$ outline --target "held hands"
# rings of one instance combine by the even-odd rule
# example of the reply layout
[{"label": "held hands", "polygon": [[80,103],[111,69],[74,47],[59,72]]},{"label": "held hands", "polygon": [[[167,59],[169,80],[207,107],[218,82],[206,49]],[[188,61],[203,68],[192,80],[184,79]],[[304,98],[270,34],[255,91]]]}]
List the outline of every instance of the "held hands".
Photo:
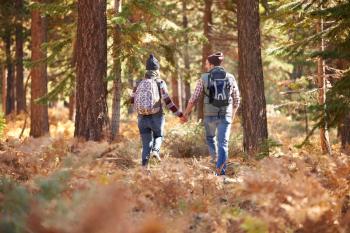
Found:
[{"label": "held hands", "polygon": [[180,119],[180,122],[183,124],[187,122],[188,120],[188,115],[190,115],[186,112],[188,111],[185,111]]},{"label": "held hands", "polygon": [[181,123],[183,124],[187,122],[188,120],[188,118],[191,112],[194,105],[193,103],[189,103],[186,109],[183,113],[183,115],[180,119]]},{"label": "held hands", "polygon": [[188,117],[185,115],[184,115],[180,117],[180,122],[183,124],[187,122],[188,121]]}]

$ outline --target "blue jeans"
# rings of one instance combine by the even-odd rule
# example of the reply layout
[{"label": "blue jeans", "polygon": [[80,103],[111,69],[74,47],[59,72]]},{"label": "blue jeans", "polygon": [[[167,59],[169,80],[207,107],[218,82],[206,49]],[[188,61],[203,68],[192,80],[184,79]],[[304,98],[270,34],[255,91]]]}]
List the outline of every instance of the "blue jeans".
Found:
[{"label": "blue jeans", "polygon": [[[216,155],[218,155],[216,166],[217,169],[221,169],[221,173],[217,175],[225,175],[226,167],[226,161],[228,157],[228,145],[229,139],[232,120],[232,116],[205,116],[204,121],[206,133],[206,139],[209,149],[210,156],[214,159],[216,158]],[[216,130],[217,132],[217,138],[216,135]]]},{"label": "blue jeans", "polygon": [[138,126],[141,137],[142,145],[142,165],[145,166],[147,165],[149,160],[151,151],[155,151],[159,153],[163,138],[163,137],[165,118],[164,120],[164,115],[160,114],[156,114],[156,115],[145,116],[139,115],[138,118]]}]

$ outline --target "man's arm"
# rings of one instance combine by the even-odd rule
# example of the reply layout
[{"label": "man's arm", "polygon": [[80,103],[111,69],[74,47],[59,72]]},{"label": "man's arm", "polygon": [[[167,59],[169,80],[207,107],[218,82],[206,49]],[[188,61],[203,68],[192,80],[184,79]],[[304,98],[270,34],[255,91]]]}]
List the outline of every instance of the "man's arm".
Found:
[{"label": "man's arm", "polygon": [[234,82],[234,86],[232,94],[233,104],[233,117],[235,117],[235,116],[240,104],[240,94],[237,82],[235,80]]},{"label": "man's arm", "polygon": [[202,95],[203,91],[203,80],[201,79],[197,81],[197,84],[193,94],[192,95],[189,101],[186,109],[184,113],[185,117],[186,117],[192,112],[193,108],[197,102],[200,96]]}]

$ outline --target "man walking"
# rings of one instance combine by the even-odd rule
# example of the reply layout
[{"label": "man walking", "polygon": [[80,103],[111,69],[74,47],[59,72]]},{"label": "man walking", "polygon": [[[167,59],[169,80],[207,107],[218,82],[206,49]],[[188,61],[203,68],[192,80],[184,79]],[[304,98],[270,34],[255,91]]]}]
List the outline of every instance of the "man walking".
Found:
[{"label": "man walking", "polygon": [[236,113],[240,103],[240,98],[238,86],[234,76],[226,71],[221,65],[224,59],[224,54],[219,52],[208,56],[206,63],[206,68],[208,72],[201,75],[201,77],[198,81],[194,92],[190,99],[187,107],[184,113],[186,119],[190,114],[198,99],[204,93],[204,120],[206,135],[206,140],[208,145],[211,158],[211,162],[216,163],[216,175],[225,175],[226,167],[226,161],[228,157],[228,144],[232,120]]}]

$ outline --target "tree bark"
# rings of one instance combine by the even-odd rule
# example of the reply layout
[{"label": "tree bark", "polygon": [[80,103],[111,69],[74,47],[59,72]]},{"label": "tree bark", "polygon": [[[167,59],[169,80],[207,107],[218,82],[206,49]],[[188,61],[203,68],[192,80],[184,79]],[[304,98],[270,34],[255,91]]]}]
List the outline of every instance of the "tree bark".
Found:
[{"label": "tree bark", "polygon": [[6,33],[4,40],[5,44],[6,63],[7,73],[7,80],[6,85],[7,83],[6,98],[6,107],[5,114],[8,115],[12,113],[15,109],[15,105],[14,78],[13,60],[12,58],[11,49],[12,43],[11,32],[8,30]]},{"label": "tree bark", "polygon": [[[347,111],[341,119],[339,120],[337,130],[337,135],[341,142],[341,149],[346,152],[350,152],[350,111]],[[345,70],[349,67],[349,63],[345,60],[343,59],[339,59],[336,63],[336,68],[340,70]]]},{"label": "tree bark", "polygon": [[23,21],[22,17],[23,5],[23,0],[16,0],[15,4],[17,12],[17,22],[15,31],[16,37],[16,102],[17,114],[21,113],[21,112],[26,110],[26,97],[24,91],[24,78],[23,57],[23,27],[22,25]]},{"label": "tree bark", "polygon": [[[212,50],[211,40],[212,22],[212,10],[213,0],[205,0],[204,14],[203,17],[203,27],[204,35],[207,39],[207,42],[204,43],[202,49],[202,72],[206,72],[205,66],[207,57],[211,54]],[[204,104],[204,95],[202,95],[199,99],[197,108],[198,114],[198,120],[199,120],[203,119],[204,113],[203,114]]]},{"label": "tree bark", "polygon": [[69,120],[72,120],[72,122],[74,118],[75,102],[75,91],[72,91],[72,92],[69,97]]},{"label": "tree bark", "polygon": [[42,16],[39,10],[36,9],[32,11],[32,23],[31,27],[32,47],[32,52],[31,59],[33,63],[31,74],[31,120],[30,135],[34,137],[39,137],[49,133],[48,108],[46,104],[41,104],[35,103],[37,99],[46,95],[47,93],[47,65],[45,60],[47,55],[46,51],[43,47],[43,43],[45,43],[47,38],[47,27],[46,18]]},{"label": "tree bark", "polygon": [[[323,124],[320,129],[320,141],[322,152],[323,153],[327,153],[331,156],[331,146],[330,146],[328,130],[326,118],[326,87],[325,68],[325,64],[324,60],[320,57],[318,58],[317,67],[317,84],[319,89],[318,94],[318,100],[319,104],[324,106],[323,117]],[[317,32],[319,33],[323,31],[324,24],[323,23],[323,19],[321,19],[317,24]],[[320,43],[319,48],[320,51],[324,51],[325,47],[324,46],[324,39],[322,38]]]},{"label": "tree bark", "polygon": [[175,50],[173,55],[174,57],[174,63],[175,69],[173,73],[172,74],[171,78],[172,94],[172,99],[174,103],[177,107],[180,107],[180,102],[179,89],[179,85],[178,68],[177,63],[175,55]]},{"label": "tree bark", "polygon": [[[122,82],[121,78],[122,71],[120,54],[118,52],[119,47],[120,49],[121,41],[121,30],[119,25],[115,25],[114,40],[114,46],[113,51],[114,61],[115,77],[113,85],[113,93],[112,108],[111,131],[110,140],[112,141],[117,137],[120,135],[120,126],[121,106],[121,102]],[[121,12],[122,0],[115,0],[114,5],[115,10],[115,14],[117,15]]]},{"label": "tree bark", "polygon": [[108,117],[107,112],[106,98],[107,92],[106,74],[107,66],[107,33],[106,10],[106,0],[78,0],[77,6],[78,12],[77,35],[77,59],[76,98],[75,137],[79,137],[91,140],[98,141],[102,139],[103,133],[103,127]]},{"label": "tree bark", "polygon": [[1,92],[2,96],[1,95],[2,105],[2,110],[4,114],[6,111],[6,80],[5,69],[5,65],[0,65],[1,69],[1,82],[2,88]]},{"label": "tree bark", "polygon": [[[133,90],[134,84],[133,74],[132,71],[133,69],[132,64],[130,60],[128,60],[127,68],[128,84],[128,85],[131,90]],[[128,104],[128,115],[131,115],[132,114],[134,110],[133,111],[133,106],[132,104]]]},{"label": "tree bark", "polygon": [[341,147],[343,151],[345,151],[350,152],[350,113],[348,113],[342,120],[339,126],[339,135],[341,142]]},{"label": "tree bark", "polygon": [[191,97],[191,93],[190,78],[191,78],[190,71],[190,67],[189,48],[189,39],[187,29],[188,31],[188,26],[187,7],[186,0],[182,0],[183,14],[183,27],[185,31],[184,38],[185,47],[184,48],[184,58],[185,74],[184,81],[185,97],[185,101],[184,106],[187,106],[190,98]]},{"label": "tree bark", "polygon": [[264,81],[262,65],[261,52],[259,6],[259,0],[238,0],[237,7],[238,36],[239,58],[239,87],[241,92],[242,100],[243,140],[243,144],[244,150],[248,155],[252,155],[258,152],[262,152],[262,144],[267,143],[268,136],[266,110],[266,102],[264,92]]}]

